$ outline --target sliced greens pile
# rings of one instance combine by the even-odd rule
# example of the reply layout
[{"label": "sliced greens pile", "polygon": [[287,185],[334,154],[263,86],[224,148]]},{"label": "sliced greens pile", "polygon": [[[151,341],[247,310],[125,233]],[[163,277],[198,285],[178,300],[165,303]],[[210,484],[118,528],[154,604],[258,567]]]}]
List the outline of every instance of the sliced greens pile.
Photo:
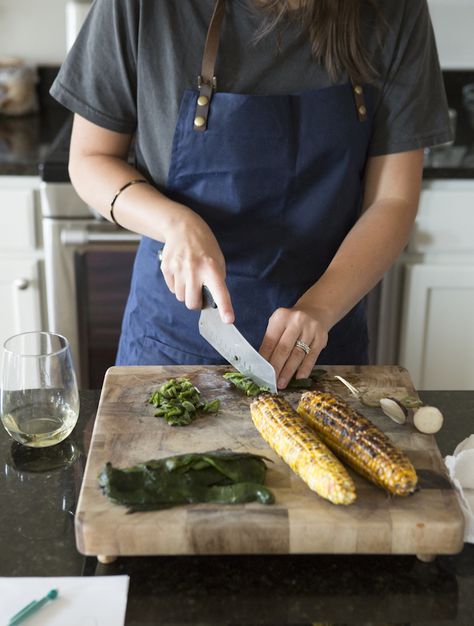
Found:
[{"label": "sliced greens pile", "polygon": [[221,402],[217,399],[207,402],[202,402],[200,396],[200,392],[191,382],[187,377],[169,379],[150,395],[149,402],[157,408],[154,416],[164,418],[171,426],[184,426],[189,424],[197,418],[199,412],[213,413],[217,413]]},{"label": "sliced greens pile", "polygon": [[227,380],[240,390],[245,392],[247,396],[255,396],[262,392],[269,391],[269,387],[261,387],[257,385],[254,381],[247,377],[243,374],[237,371],[230,372],[223,373],[223,378]]},{"label": "sliced greens pile", "polygon": [[153,460],[123,469],[114,468],[111,463],[107,463],[99,476],[99,484],[104,494],[114,502],[128,507],[130,512],[157,510],[171,507],[182,504],[199,502],[233,504],[255,501],[265,504],[271,504],[275,501],[272,492],[263,486],[266,470],[265,457],[248,453],[238,453],[226,450],[219,450],[202,453],[192,453]]},{"label": "sliced greens pile", "polygon": [[[269,391],[268,387],[259,387],[254,381],[237,371],[234,371],[223,374],[223,377],[239,389],[245,392],[247,396],[254,396],[264,392]],[[317,368],[314,368],[308,378],[297,379],[294,377],[290,380],[286,388],[287,390],[296,389],[311,389],[320,378],[326,374],[326,370]]]}]

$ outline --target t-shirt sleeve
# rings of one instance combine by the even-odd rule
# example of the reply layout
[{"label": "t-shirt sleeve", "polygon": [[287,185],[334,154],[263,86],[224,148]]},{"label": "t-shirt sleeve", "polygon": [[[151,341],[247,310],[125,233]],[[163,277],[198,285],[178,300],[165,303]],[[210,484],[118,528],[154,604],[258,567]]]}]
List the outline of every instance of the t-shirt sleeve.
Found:
[{"label": "t-shirt sleeve", "polygon": [[383,75],[379,81],[374,116],[374,126],[369,155],[374,156],[424,148],[444,143],[452,140],[446,97],[433,29],[426,0],[406,0],[402,20],[395,34],[391,24],[387,24],[388,32],[387,44],[392,37],[393,53]]},{"label": "t-shirt sleeve", "polygon": [[136,102],[137,68],[137,28],[138,18],[136,14],[138,2],[122,0],[94,0],[92,6],[75,42],[61,67],[57,77],[51,88],[50,94],[64,106],[95,124],[115,132],[130,133],[135,131],[137,111]]}]

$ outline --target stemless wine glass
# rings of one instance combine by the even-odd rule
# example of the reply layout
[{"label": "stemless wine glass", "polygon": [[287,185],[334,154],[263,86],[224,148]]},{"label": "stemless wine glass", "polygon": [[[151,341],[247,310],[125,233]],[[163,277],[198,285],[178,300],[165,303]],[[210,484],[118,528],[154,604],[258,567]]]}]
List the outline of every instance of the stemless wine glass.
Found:
[{"label": "stemless wine glass", "polygon": [[0,416],[5,429],[15,440],[27,446],[36,447],[48,447],[63,441],[71,432],[76,424],[79,412],[79,398],[76,378],[68,340],[59,334],[48,332],[26,332],[11,337],[5,341],[3,353],[3,366],[0,395]]}]

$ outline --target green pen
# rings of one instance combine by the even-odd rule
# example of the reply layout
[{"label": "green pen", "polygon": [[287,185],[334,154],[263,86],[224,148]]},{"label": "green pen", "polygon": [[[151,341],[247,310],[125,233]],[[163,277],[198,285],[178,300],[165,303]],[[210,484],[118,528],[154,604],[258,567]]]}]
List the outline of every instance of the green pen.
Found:
[{"label": "green pen", "polygon": [[57,589],[51,589],[44,597],[39,600],[35,600],[31,602],[11,618],[7,626],[14,626],[18,624],[35,612],[50,600],[54,600],[58,595]]}]

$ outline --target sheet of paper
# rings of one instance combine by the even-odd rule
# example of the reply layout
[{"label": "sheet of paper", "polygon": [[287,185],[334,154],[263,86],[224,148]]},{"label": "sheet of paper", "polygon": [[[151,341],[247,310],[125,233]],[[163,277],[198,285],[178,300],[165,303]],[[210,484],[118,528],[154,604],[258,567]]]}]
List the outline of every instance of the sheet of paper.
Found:
[{"label": "sheet of paper", "polygon": [[129,576],[104,576],[102,577],[70,577],[0,578],[0,625],[4,626],[18,612],[33,600],[39,600],[52,589],[57,589],[58,595],[56,599],[49,601],[24,622],[30,626],[124,626],[129,582]]}]

